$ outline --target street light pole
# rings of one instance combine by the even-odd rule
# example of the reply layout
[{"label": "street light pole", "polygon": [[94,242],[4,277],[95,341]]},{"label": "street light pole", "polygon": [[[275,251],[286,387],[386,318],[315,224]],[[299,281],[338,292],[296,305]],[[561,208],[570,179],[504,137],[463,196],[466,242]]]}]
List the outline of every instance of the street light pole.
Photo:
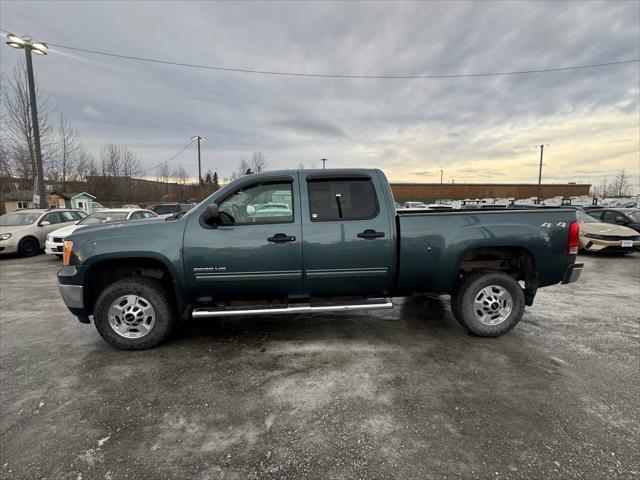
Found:
[{"label": "street light pole", "polygon": [[538,196],[537,200],[539,204],[540,203],[542,190],[541,185],[542,172],[543,162],[543,156],[545,144],[542,144],[539,146],[540,150],[540,156],[539,169],[538,190]]},{"label": "street light pole", "polygon": [[39,208],[46,208],[48,204],[45,193],[40,138],[36,99],[35,83],[34,78],[32,60],[32,52],[41,55],[46,55],[48,48],[44,43],[34,41],[30,38],[26,37],[22,37],[9,33],[7,36],[7,44],[12,47],[25,50],[26,58],[26,62],[32,122],[37,181],[37,188],[39,199]]},{"label": "street light pole", "polygon": [[206,138],[199,136],[195,136],[191,138],[193,139],[191,140],[197,140],[198,165],[199,183],[199,188],[200,196],[202,196],[202,187],[203,183],[201,171],[201,142],[202,140],[206,140]]},{"label": "street light pole", "polygon": [[321,160],[323,164],[323,167],[321,168],[325,169],[325,164],[327,160],[327,159],[324,158],[322,159]]}]

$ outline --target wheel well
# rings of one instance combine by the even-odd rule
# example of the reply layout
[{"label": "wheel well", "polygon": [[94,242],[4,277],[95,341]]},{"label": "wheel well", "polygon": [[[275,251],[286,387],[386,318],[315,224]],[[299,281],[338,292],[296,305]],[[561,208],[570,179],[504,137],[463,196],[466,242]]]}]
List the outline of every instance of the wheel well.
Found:
[{"label": "wheel well", "polygon": [[460,263],[459,270],[462,274],[467,275],[475,270],[497,270],[507,272],[517,280],[524,280],[535,273],[534,263],[533,258],[529,251],[520,247],[486,247],[471,250],[465,253]]},{"label": "wheel well", "polygon": [[124,259],[113,259],[101,261],[91,266],[88,279],[86,283],[85,295],[85,299],[87,310],[92,313],[95,302],[99,294],[109,285],[123,278],[134,276],[143,276],[153,278],[158,280],[163,284],[168,295],[174,305],[176,301],[172,275],[166,266],[160,261],[156,259],[142,258],[126,258]]},{"label": "wheel well", "polygon": [[526,304],[531,306],[537,290],[538,281],[533,257],[527,249],[520,247],[484,247],[471,250],[465,253],[460,263],[458,271],[460,279],[463,279],[473,272],[480,270],[495,270],[502,271],[512,276],[515,280],[524,282],[524,289]]}]

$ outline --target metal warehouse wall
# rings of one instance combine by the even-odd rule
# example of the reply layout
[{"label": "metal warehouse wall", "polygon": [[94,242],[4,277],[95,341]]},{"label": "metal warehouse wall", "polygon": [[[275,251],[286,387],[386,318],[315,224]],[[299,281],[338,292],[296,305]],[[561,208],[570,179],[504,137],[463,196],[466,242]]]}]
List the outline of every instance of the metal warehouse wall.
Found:
[{"label": "metal warehouse wall", "polygon": [[[523,198],[538,197],[538,184],[448,184],[426,183],[391,183],[391,188],[397,202],[412,201],[422,201],[438,199],[450,199],[457,200],[494,197],[503,198],[514,198],[519,199]],[[567,197],[588,195],[591,185],[587,184],[542,184],[541,193],[542,198],[548,198],[560,196]]]}]

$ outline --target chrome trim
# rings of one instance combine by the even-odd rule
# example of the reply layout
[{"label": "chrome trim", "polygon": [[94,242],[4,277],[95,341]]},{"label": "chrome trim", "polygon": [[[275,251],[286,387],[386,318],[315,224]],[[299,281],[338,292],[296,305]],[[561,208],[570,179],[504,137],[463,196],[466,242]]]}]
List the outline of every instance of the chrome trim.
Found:
[{"label": "chrome trim", "polygon": [[205,308],[195,309],[192,313],[192,318],[205,318],[223,316],[254,315],[277,314],[291,314],[321,312],[347,311],[358,310],[389,309],[394,308],[390,298],[386,298],[377,303],[329,305],[295,304],[290,306],[271,308],[268,307],[256,309],[231,309],[209,310]]},{"label": "chrome trim", "polygon": [[216,282],[232,280],[247,280],[252,281],[250,280],[291,279],[300,279],[302,276],[302,270],[292,270],[290,271],[272,271],[236,272],[214,273],[207,273],[195,274],[196,281],[211,281]]},{"label": "chrome trim", "polygon": [[72,308],[83,308],[83,286],[75,285],[70,285],[58,284],[59,291],[63,300],[67,307]]},{"label": "chrome trim", "polygon": [[386,275],[389,269],[385,268],[355,268],[353,269],[325,269],[309,270],[305,271],[306,278],[322,278],[331,277],[335,278],[348,277],[365,277]]}]

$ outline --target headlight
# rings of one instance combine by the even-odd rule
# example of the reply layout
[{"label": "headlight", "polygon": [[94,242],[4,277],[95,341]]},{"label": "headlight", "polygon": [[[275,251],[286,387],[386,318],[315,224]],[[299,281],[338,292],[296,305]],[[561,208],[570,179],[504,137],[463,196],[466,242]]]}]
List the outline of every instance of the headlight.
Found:
[{"label": "headlight", "polygon": [[9,239],[12,235],[13,234],[7,233],[3,233],[5,234],[0,234],[0,241]]}]

